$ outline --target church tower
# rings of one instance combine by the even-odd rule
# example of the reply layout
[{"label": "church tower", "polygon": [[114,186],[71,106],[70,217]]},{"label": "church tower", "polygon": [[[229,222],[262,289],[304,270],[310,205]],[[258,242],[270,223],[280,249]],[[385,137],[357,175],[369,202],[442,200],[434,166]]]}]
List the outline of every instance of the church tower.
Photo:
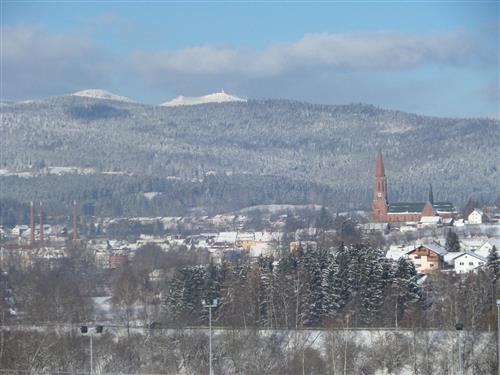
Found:
[{"label": "church tower", "polygon": [[376,171],[374,183],[374,193],[372,207],[372,222],[387,222],[388,203],[387,196],[387,179],[385,175],[382,153],[379,147],[377,152],[376,161]]}]

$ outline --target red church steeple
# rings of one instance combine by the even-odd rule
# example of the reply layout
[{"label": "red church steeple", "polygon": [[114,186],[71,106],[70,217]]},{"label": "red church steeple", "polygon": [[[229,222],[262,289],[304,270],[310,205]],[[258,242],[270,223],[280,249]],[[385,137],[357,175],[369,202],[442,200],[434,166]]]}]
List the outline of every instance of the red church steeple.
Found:
[{"label": "red church steeple", "polygon": [[385,179],[385,171],[383,162],[383,158],[380,147],[377,149],[376,164],[376,177],[384,177]]},{"label": "red church steeple", "polygon": [[387,179],[385,173],[382,153],[380,148],[378,148],[376,159],[376,169],[374,185],[374,194],[372,206],[372,222],[387,222],[388,203],[387,198]]}]

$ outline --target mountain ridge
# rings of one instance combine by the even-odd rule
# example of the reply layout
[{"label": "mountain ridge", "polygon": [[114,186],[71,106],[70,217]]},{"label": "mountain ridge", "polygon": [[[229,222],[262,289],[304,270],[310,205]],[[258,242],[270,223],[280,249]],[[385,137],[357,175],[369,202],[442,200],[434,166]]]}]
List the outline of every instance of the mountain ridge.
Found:
[{"label": "mountain ridge", "polygon": [[177,106],[184,106],[197,105],[211,103],[241,102],[245,102],[248,100],[232,95],[230,95],[221,90],[221,92],[212,93],[207,95],[191,97],[179,96],[169,101],[160,104],[160,106],[170,107]]},{"label": "mountain ridge", "polygon": [[96,99],[100,99],[120,101],[129,102],[133,102],[133,100],[127,97],[114,94],[106,90],[100,89],[87,89],[78,91],[69,95],[73,96],[82,97],[87,97]]},{"label": "mountain ridge", "polygon": [[[491,198],[498,194],[500,175],[498,168],[498,133],[500,121],[491,119],[440,118],[383,109],[369,104],[325,105],[285,100],[250,100],[246,102],[208,103],[201,106],[183,106],[167,107],[72,96],[63,96],[29,103],[8,105],[3,108],[4,120],[0,128],[6,139],[2,162],[7,169],[20,170],[31,165],[92,167],[98,170],[124,171],[139,176],[176,176],[187,179],[200,178],[212,170],[218,174],[282,176],[295,181],[309,181],[330,187],[329,196],[339,197],[330,204],[345,208],[367,207],[371,198],[376,145],[381,145],[385,156],[390,200],[419,200],[424,199],[428,183],[432,182],[438,199],[452,201],[459,205],[473,194]],[[312,197],[307,203],[315,203]]]}]

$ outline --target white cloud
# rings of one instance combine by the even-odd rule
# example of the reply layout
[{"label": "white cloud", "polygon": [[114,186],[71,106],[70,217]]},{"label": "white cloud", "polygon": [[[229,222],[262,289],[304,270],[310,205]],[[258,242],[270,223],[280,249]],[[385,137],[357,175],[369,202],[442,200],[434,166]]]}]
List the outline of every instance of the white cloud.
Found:
[{"label": "white cloud", "polygon": [[432,64],[463,66],[488,63],[484,58],[484,47],[477,35],[459,31],[451,33],[420,36],[393,31],[363,33],[335,34],[322,33],[307,34],[296,42],[272,45],[263,50],[250,50],[223,46],[207,45],[154,53],[137,53],[134,57],[135,64],[150,80],[154,80],[160,76],[167,77],[178,74],[226,75],[231,74],[249,78],[274,76],[298,69],[311,67],[319,69],[350,70],[377,70],[410,69]]},{"label": "white cloud", "polygon": [[111,58],[90,40],[82,37],[74,37],[51,33],[41,26],[31,26],[22,25],[18,26],[2,26],[2,54],[4,97],[15,100],[43,96],[59,94],[78,89],[102,84],[108,81],[111,70]]}]

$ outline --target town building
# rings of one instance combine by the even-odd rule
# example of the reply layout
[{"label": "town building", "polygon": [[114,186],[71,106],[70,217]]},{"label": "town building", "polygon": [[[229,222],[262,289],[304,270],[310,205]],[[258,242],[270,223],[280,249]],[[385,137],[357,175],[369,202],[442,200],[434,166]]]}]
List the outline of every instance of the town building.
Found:
[{"label": "town building", "polygon": [[486,216],[482,210],[478,209],[474,209],[469,215],[467,219],[469,224],[483,224],[486,220]]},{"label": "town building", "polygon": [[432,186],[430,187],[427,202],[404,202],[390,203],[388,197],[388,186],[385,171],[382,153],[379,148],[376,158],[376,167],[374,185],[374,192],[371,217],[372,222],[381,223],[420,222],[423,217],[438,216],[444,218],[454,217],[456,213],[454,206],[449,202],[435,202],[433,195]]},{"label": "town building", "polygon": [[491,249],[495,246],[498,252],[499,251],[500,253],[500,238],[490,238],[481,245],[475,252],[478,255],[484,258],[488,258]]},{"label": "town building", "polygon": [[435,244],[423,244],[406,253],[406,256],[413,262],[416,270],[418,274],[427,274],[433,271],[443,269],[444,261],[444,256],[448,253],[445,249],[439,245]]},{"label": "town building", "polygon": [[457,274],[467,273],[477,269],[477,268],[482,266],[487,263],[487,259],[484,258],[477,254],[472,252],[466,251],[454,258],[454,269]]}]

